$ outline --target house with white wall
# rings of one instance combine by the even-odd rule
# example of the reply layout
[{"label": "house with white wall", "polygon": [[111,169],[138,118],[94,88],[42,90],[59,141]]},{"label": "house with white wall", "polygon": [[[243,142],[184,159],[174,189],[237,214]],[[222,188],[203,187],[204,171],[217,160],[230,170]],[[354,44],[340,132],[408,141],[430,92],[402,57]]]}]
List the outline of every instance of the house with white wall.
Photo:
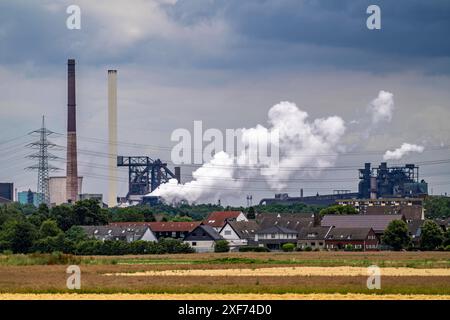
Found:
[{"label": "house with white wall", "polygon": [[214,252],[215,245],[216,241],[223,239],[219,234],[213,227],[206,225],[200,225],[193,230],[184,238],[184,242],[188,244],[197,252]]},{"label": "house with white wall", "polygon": [[254,241],[256,232],[259,230],[259,226],[253,219],[248,221],[227,221],[220,231],[219,233],[222,238],[228,241],[231,251],[238,251],[240,246],[253,245],[256,243]]},{"label": "house with white wall", "polygon": [[227,221],[248,221],[248,220],[244,213],[240,211],[218,211],[214,212],[211,212],[208,216],[203,222],[204,225],[208,225],[212,227],[218,232],[223,228]]},{"label": "house with white wall", "polygon": [[298,232],[295,230],[282,227],[278,225],[276,225],[257,231],[255,235],[255,242],[257,242],[259,246],[264,246],[271,250],[281,250],[282,245],[286,243],[291,243],[296,244],[297,242]]}]

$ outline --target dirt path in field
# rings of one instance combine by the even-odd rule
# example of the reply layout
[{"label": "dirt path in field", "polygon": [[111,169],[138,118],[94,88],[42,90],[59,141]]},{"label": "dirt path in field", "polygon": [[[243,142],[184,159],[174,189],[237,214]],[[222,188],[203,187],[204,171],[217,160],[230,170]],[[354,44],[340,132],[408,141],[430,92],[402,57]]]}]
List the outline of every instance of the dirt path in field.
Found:
[{"label": "dirt path in field", "polygon": [[0,294],[0,300],[450,300],[450,295],[400,295],[388,294],[384,295],[354,294]]},{"label": "dirt path in field", "polygon": [[[208,276],[214,277],[221,276],[306,276],[368,276],[368,269],[361,267],[272,267],[274,268],[219,269],[200,269],[178,270],[151,271],[128,273],[107,273],[106,276],[128,276],[132,277],[137,276]],[[422,269],[400,267],[402,268],[393,268],[390,267],[381,269],[381,276],[450,276],[450,268]]]}]

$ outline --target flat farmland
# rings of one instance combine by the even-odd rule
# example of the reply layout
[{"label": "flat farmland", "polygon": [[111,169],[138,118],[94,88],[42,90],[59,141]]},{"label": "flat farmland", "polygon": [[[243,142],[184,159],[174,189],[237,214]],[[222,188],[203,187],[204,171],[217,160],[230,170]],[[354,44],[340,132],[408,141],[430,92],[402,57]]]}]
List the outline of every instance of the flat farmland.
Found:
[{"label": "flat farmland", "polygon": [[[444,252],[296,252],[294,253],[247,253],[163,255],[100,257],[66,257],[58,260],[51,257],[39,255],[24,255],[0,256],[0,299],[65,299],[69,298],[82,299],[176,299],[203,298],[208,299],[235,298],[250,299],[254,298],[281,299],[380,299],[450,299],[450,253]],[[81,270],[81,289],[75,292],[66,288],[66,269],[69,264],[78,264]],[[381,290],[369,290],[366,285],[367,277],[367,266],[376,265],[381,268]]]}]

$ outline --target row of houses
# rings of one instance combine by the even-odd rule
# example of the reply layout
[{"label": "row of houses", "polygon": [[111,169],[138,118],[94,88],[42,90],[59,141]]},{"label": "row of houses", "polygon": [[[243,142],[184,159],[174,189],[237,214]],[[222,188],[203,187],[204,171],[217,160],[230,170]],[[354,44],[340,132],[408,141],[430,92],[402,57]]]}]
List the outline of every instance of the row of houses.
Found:
[{"label": "row of houses", "polygon": [[[422,225],[424,220],[418,218],[417,210],[404,210],[404,214],[397,214],[398,211],[380,214],[334,215],[326,215],[321,219],[311,213],[277,214],[263,213],[250,220],[242,212],[236,211],[213,212],[204,221],[192,222],[118,222],[103,226],[87,226],[83,227],[86,233],[91,237],[101,240],[120,240],[129,242],[138,240],[157,241],[162,238],[172,238],[181,240],[189,244],[198,252],[209,252],[214,250],[215,243],[219,240],[227,240],[231,250],[236,251],[243,246],[262,246],[272,250],[280,250],[285,243],[294,243],[300,248],[338,250],[343,249],[350,245],[357,250],[379,250],[381,241],[381,237],[389,224],[395,220],[402,220],[407,223],[412,240],[418,242]],[[446,225],[443,221],[441,225]]]}]

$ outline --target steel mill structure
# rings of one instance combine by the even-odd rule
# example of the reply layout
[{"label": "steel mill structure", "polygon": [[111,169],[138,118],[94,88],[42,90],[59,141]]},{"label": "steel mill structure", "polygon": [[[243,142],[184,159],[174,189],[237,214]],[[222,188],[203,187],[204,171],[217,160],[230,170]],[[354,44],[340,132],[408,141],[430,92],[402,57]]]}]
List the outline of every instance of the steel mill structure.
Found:
[{"label": "steel mill structure", "polygon": [[75,69],[75,59],[68,59],[68,107],[67,130],[67,159],[66,174],[67,178],[66,183],[66,194],[68,203],[78,201],[78,176],[77,153],[76,119],[76,92]]},{"label": "steel mill structure", "polygon": [[144,196],[158,188],[163,183],[167,182],[171,179],[176,179],[180,184],[181,176],[181,172],[180,167],[175,167],[175,174],[167,167],[167,163],[164,163],[159,159],[154,160],[146,156],[137,156],[133,157],[123,156],[117,156],[117,167],[128,167],[128,178],[129,188],[127,196],[127,200],[132,201],[142,201],[143,196]]}]

